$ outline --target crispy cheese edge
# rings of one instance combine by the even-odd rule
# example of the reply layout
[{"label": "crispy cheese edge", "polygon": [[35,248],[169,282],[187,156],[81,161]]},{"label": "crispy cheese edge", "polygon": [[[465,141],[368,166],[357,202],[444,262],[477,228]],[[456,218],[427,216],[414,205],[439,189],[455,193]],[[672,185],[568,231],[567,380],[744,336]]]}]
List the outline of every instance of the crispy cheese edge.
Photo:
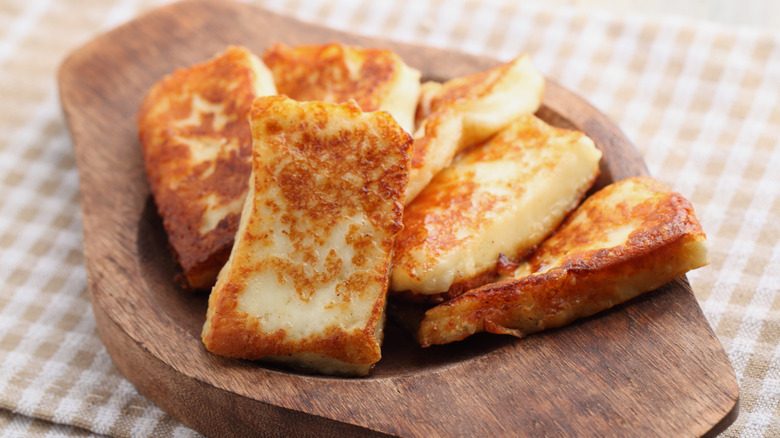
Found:
[{"label": "crispy cheese edge", "polygon": [[[175,258],[182,269],[186,286],[195,289],[209,289],[214,285],[218,272],[228,258],[239,220],[240,209],[217,218],[208,230],[202,230],[202,223],[209,210],[200,200],[192,202],[206,191],[217,193],[239,206],[246,191],[246,181],[250,173],[251,145],[251,133],[246,118],[255,96],[277,94],[270,72],[258,58],[244,47],[231,46],[207,62],[176,70],[156,83],[145,96],[136,117],[148,180]],[[191,165],[192,154],[178,138],[208,134],[214,121],[202,120],[201,126],[183,127],[177,125],[195,111],[194,98],[200,99],[206,105],[224,105],[231,115],[240,114],[236,120],[227,120],[221,131],[210,132],[237,142],[237,153],[233,156],[222,156],[220,152],[216,157]],[[222,79],[240,82],[230,95],[225,88]],[[219,204],[218,208],[230,210],[231,206]],[[175,187],[171,186],[173,179],[180,180]],[[203,94],[216,101],[204,100]]]},{"label": "crispy cheese edge", "polygon": [[514,260],[528,253],[559,226],[566,216],[577,207],[598,176],[601,153],[590,138],[579,132],[553,127],[531,114],[519,118],[485,143],[464,153],[453,165],[439,173],[414,201],[405,207],[404,228],[396,240],[394,264],[391,286],[392,291],[409,291],[413,294],[453,296],[498,279],[497,262],[501,253]]},{"label": "crispy cheese edge", "polygon": [[[475,333],[484,331],[521,337],[548,328],[564,326],[579,318],[589,316],[659,287],[690,270],[709,264],[706,238],[689,202],[679,194],[667,192],[659,203],[652,203],[644,213],[652,226],[639,228],[630,233],[626,244],[613,247],[578,252],[576,248],[562,260],[561,264],[541,273],[505,280],[478,288],[427,311],[418,331],[420,345],[444,344],[463,339]],[[639,177],[627,181],[641,184],[653,192],[659,190],[660,184],[646,177]]]},{"label": "crispy cheese edge", "polygon": [[395,53],[386,49],[353,46],[333,42],[325,44],[290,46],[278,43],[267,49],[262,57],[273,73],[280,93],[297,100],[317,100],[333,103],[342,103],[353,98],[364,111],[384,110],[391,114],[406,132],[414,132],[415,114],[420,93],[420,71],[409,66]]},{"label": "crispy cheese edge", "polygon": [[[321,103],[299,104],[283,96],[256,99],[252,112],[252,119],[263,119],[263,112],[276,112],[280,114],[295,112],[319,111],[329,105],[351,117],[366,117],[378,121],[373,135],[390,145],[386,153],[398,158],[396,163],[384,173],[379,182],[384,198],[375,200],[384,204],[383,217],[371,219],[385,223],[390,236],[375,244],[386,247],[387,256],[381,261],[377,261],[376,270],[384,273],[382,278],[374,279],[376,290],[373,304],[365,326],[356,330],[347,330],[334,326],[326,327],[326,331],[316,336],[290,341],[283,328],[270,332],[262,330],[256,318],[240,310],[240,296],[246,289],[244,282],[247,267],[238,261],[238,254],[247,250],[242,238],[246,235],[251,221],[263,219],[254,217],[254,202],[256,191],[265,184],[270,176],[265,170],[258,173],[258,166],[265,166],[256,152],[252,181],[242,215],[236,242],[230,258],[221,273],[209,299],[209,306],[202,334],[203,343],[209,351],[226,356],[275,362],[284,362],[295,367],[327,374],[352,375],[367,375],[381,356],[381,342],[393,237],[401,229],[402,197],[407,178],[411,137],[400,128],[388,113],[380,112],[365,116],[355,104],[334,105]],[[256,141],[261,141],[264,133],[252,126]],[[326,117],[338,117],[336,113]]]},{"label": "crispy cheese edge", "polygon": [[427,83],[421,87],[422,93],[418,107],[417,116],[420,121],[414,135],[415,139],[409,183],[406,194],[406,204],[411,202],[438,172],[450,165],[457,154],[467,148],[488,139],[521,115],[532,114],[541,106],[545,84],[544,78],[532,63],[529,55],[524,54],[509,62],[485,71],[448,81],[438,86]]}]

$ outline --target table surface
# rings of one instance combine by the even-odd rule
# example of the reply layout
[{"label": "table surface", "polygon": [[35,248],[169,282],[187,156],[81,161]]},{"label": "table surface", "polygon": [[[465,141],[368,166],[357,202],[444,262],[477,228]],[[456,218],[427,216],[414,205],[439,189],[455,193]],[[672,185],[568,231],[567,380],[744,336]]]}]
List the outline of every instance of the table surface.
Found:
[{"label": "table surface", "polygon": [[658,0],[654,1],[636,0],[546,0],[545,5],[574,6],[591,10],[596,9],[608,10],[618,14],[633,13],[656,18],[674,16],[685,17],[691,19],[704,20],[734,26],[749,26],[768,29],[780,30],[780,2],[773,0],[749,0],[745,1],[731,0]]},{"label": "table surface", "polygon": [[[780,3],[772,1],[668,1],[560,0],[518,4],[510,0],[405,0],[394,2],[363,2],[348,0],[255,0],[257,5],[300,19],[351,32],[508,59],[524,51],[531,54],[537,67],[547,76],[580,94],[618,123],[643,154],[652,174],[690,199],[710,240],[712,263],[688,276],[705,314],[729,356],[740,384],[740,416],[722,436],[780,436],[780,224],[780,136]],[[117,1],[81,0],[77,7],[65,0],[6,0],[0,4],[0,281],[4,286],[0,292],[0,430],[9,435],[77,436],[99,434],[115,436],[190,436],[197,435],[148,401],[116,370],[97,336],[83,263],[78,177],[70,138],[60,110],[56,85],[57,68],[67,54],[92,38],[164,2],[131,0]]]}]

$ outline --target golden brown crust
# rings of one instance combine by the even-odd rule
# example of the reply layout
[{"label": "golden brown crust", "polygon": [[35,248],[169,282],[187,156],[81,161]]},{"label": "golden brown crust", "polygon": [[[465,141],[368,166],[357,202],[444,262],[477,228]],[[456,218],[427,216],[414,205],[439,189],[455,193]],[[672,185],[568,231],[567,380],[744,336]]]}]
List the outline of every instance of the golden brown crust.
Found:
[{"label": "golden brown crust", "polygon": [[[408,176],[411,139],[387,113],[363,113],[354,102],[338,105],[319,102],[299,103],[282,96],[257,98],[250,115],[255,146],[252,183],[233,251],[211,295],[202,341],[210,351],[228,356],[255,359],[300,354],[320,355],[343,363],[369,366],[379,360],[382,327],[393,239],[401,227],[402,199]],[[277,311],[294,312],[303,319],[303,328],[290,319],[279,328],[269,321]],[[241,302],[251,295],[259,298],[258,305],[241,308]],[[308,327],[322,323],[322,331],[308,334]],[[352,326],[343,317],[355,319]],[[248,307],[258,311],[250,314]]]},{"label": "golden brown crust", "polygon": [[501,252],[516,261],[525,256],[555,229],[580,202],[598,175],[600,154],[590,139],[582,133],[553,127],[532,115],[518,118],[489,140],[467,150],[449,167],[438,173],[411,203],[407,204],[404,213],[404,227],[396,240],[391,290],[429,295],[444,294],[434,298],[434,303],[454,297],[467,290],[498,279],[497,264]]},{"label": "golden brown crust", "polygon": [[[291,47],[278,43],[268,49],[262,56],[263,61],[273,73],[278,92],[298,101],[322,101],[340,104],[354,99],[363,111],[374,111],[379,109],[382,98],[394,75],[398,74],[400,58],[390,50],[346,46],[338,43],[319,45],[307,45]],[[350,65],[351,60],[355,65]]]},{"label": "golden brown crust", "polygon": [[416,123],[414,151],[412,159],[412,169],[406,202],[411,202],[437,173],[449,166],[457,154],[469,147],[487,140],[520,116],[533,114],[541,103],[544,86],[544,78],[534,67],[527,55],[522,55],[512,61],[478,73],[450,80],[441,84],[430,82],[423,84],[416,112]]},{"label": "golden brown crust", "polygon": [[333,358],[348,363],[362,363],[371,364],[377,362],[381,357],[379,346],[374,337],[374,332],[382,312],[375,312],[364,329],[359,331],[347,331],[337,326],[328,327],[316,337],[310,337],[294,340],[290,339],[284,329],[278,329],[270,333],[263,331],[257,318],[236,309],[239,294],[245,291],[246,285],[240,281],[236,282],[228,280],[220,285],[220,291],[210,303],[209,307],[214,309],[209,321],[210,327],[208,335],[204,336],[203,341],[209,351],[225,356],[253,360],[258,360],[270,356],[283,356],[303,352],[308,352]]},{"label": "golden brown crust", "polygon": [[275,44],[264,53],[263,59],[272,71],[279,93],[299,101],[320,101],[332,103],[343,103],[353,99],[366,112],[381,110],[389,112],[405,130],[414,130],[414,116],[420,89],[420,72],[405,65],[401,58],[390,50],[350,46],[337,43],[319,45],[306,45],[291,47],[281,44]]},{"label": "golden brown crust", "polygon": [[[210,288],[214,283],[217,273],[227,259],[239,221],[240,205],[246,192],[251,166],[251,134],[247,118],[252,102],[256,96],[257,71],[250,59],[252,55],[244,49],[232,46],[223,54],[205,63],[178,70],[164,78],[151,89],[143,101],[137,116],[140,139],[150,186],[172,248],[190,287],[198,289]],[[230,210],[213,228],[204,233],[203,220],[208,210],[215,207]],[[198,156],[200,149],[207,150],[207,157]],[[231,210],[228,205],[237,206]]]},{"label": "golden brown crust", "polygon": [[[456,246],[469,236],[455,237],[452,230],[476,228],[484,219],[484,212],[492,210],[497,203],[505,201],[507,197],[490,192],[478,191],[479,186],[474,181],[474,171],[463,175],[452,172],[441,172],[434,179],[429,186],[407,205],[404,214],[405,227],[395,243],[397,249],[425,246],[431,259],[435,259],[443,252]],[[490,162],[520,160],[527,159],[529,150],[547,148],[552,138],[572,144],[584,136],[580,133],[550,126],[532,115],[519,118],[511,125],[512,129],[503,132],[488,142],[496,143],[497,147],[488,147],[481,145],[467,150],[469,162]],[[524,187],[516,182],[507,182],[513,193],[522,193]],[[553,162],[544,162],[542,166],[551,169],[557,164]],[[583,192],[590,187],[589,183]]]},{"label": "golden brown crust", "polygon": [[[689,201],[678,193],[674,193],[665,185],[649,177],[636,177],[605,187],[592,201],[581,204],[576,213],[567,219],[559,231],[552,235],[528,261],[532,272],[539,272],[548,269],[552,265],[567,268],[597,269],[611,263],[621,263],[646,252],[650,252],[661,246],[676,243],[676,239],[681,239],[687,236],[693,239],[706,239],[705,235]],[[611,239],[608,234],[622,225],[636,223],[636,228],[629,234],[626,244],[616,248],[605,258],[600,249],[583,258],[576,253],[572,253],[572,249],[591,247]],[[623,201],[607,208],[597,201],[610,197],[622,185],[635,184],[634,192],[645,191],[649,195],[641,202]]]},{"label": "golden brown crust", "polygon": [[512,63],[505,63],[484,71],[458,78],[453,78],[442,84],[427,83],[423,87],[417,113],[418,124],[433,113],[450,106],[459,100],[483,98],[492,92],[501,78],[513,67]]},{"label": "golden brown crust", "polygon": [[[578,318],[591,315],[641,294],[659,287],[691,269],[707,264],[705,236],[689,202],[659,183],[647,177],[636,177],[607,187],[587,200],[535,254],[523,271],[531,274],[484,286],[471,291],[428,311],[418,333],[420,343],[425,346],[456,341],[481,331],[519,336],[567,324]],[[605,244],[616,238],[608,234],[626,225],[630,226],[623,244]],[[613,203],[614,197],[626,195],[618,190],[627,190],[626,200]]]}]

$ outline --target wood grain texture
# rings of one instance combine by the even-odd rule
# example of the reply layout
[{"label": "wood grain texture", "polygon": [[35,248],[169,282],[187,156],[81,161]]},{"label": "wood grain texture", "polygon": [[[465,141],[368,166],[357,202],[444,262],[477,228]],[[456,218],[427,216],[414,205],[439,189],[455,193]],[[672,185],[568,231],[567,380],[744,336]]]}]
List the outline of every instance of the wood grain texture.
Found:
[{"label": "wood grain texture", "polygon": [[[164,7],[101,36],[71,54],[62,65],[59,77],[61,101],[73,138],[80,175],[85,255],[90,293],[101,337],[119,370],[157,405],[193,428],[212,436],[360,436],[383,435],[416,436],[697,436],[717,434],[737,418],[738,389],[733,370],[721,346],[706,321],[684,277],[635,300],[569,326],[521,339],[478,334],[458,344],[420,349],[406,332],[389,323],[382,358],[370,378],[350,379],[302,375],[259,364],[215,356],[204,349],[199,336],[205,318],[206,298],[185,293],[171,279],[177,271],[146,181],[134,117],[142,96],[151,85],[173,69],[205,60],[229,44],[241,44],[258,53],[277,40],[291,45],[331,41],[391,48],[430,79],[444,79],[483,70],[497,63],[493,60],[420,47],[373,40],[302,23],[242,4],[211,1],[189,1]],[[556,125],[581,129],[592,137],[605,154],[599,185],[647,171],[641,158],[619,130],[590,105],[554,83],[549,83],[540,117]]]}]

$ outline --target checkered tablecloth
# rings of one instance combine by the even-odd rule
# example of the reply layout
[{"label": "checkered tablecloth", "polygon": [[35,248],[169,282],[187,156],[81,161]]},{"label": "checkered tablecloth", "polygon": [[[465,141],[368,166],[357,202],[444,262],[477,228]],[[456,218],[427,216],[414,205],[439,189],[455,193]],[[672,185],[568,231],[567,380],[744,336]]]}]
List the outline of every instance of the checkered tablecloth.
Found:
[{"label": "checkered tablecloth", "polygon": [[[689,275],[696,296],[731,360],[740,384],[740,416],[723,436],[780,436],[780,147],[780,32],[728,27],[679,19],[651,19],[501,0],[404,0],[385,2],[343,0],[255,1],[259,5],[294,17],[362,34],[486,55],[507,60],[522,52],[530,53],[541,72],[589,100],[618,123],[643,154],[652,175],[690,198],[711,243],[712,264]],[[191,436],[196,434],[149,402],[116,370],[98,337],[88,295],[83,259],[78,179],[71,142],[59,105],[56,86],[57,67],[69,52],[100,33],[156,6],[161,2],[136,0],[5,0],[0,3],[0,286],[0,434],[39,435]]]}]

